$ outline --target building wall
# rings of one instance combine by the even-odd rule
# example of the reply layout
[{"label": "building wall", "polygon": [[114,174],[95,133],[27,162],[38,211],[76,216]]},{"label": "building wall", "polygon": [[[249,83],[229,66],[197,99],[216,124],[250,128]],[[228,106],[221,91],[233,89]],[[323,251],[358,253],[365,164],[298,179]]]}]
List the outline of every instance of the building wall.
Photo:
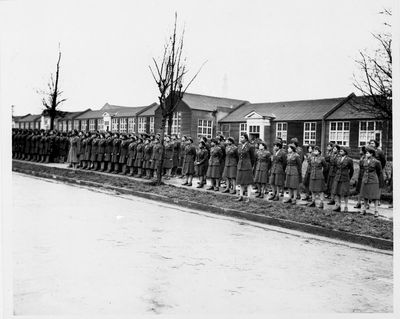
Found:
[{"label": "building wall", "polygon": [[212,113],[207,111],[196,110],[192,110],[191,121],[191,126],[190,128],[191,132],[189,135],[195,140],[198,136],[198,132],[199,120],[203,120],[212,121],[212,137],[215,137],[217,129],[217,125],[216,120]]},{"label": "building wall", "polygon": [[[350,131],[349,144],[350,152],[349,156],[355,159],[359,159],[359,141],[360,125],[360,121],[376,121],[373,119],[364,119],[360,120],[356,119],[351,120],[347,119],[342,120],[333,120],[336,121],[350,121]],[[383,122],[382,129],[382,148],[388,160],[393,160],[393,148],[392,123],[387,121],[388,122]],[[329,126],[330,121],[327,121],[325,139],[325,144],[329,143],[330,124]]]},{"label": "building wall", "polygon": [[[180,136],[186,135],[187,136],[193,136],[192,133],[193,126],[192,119],[192,111],[184,102],[180,102],[175,111],[176,112],[180,112],[181,114],[181,123]],[[155,111],[155,116],[154,114],[155,120],[154,127],[155,133],[157,133],[161,132],[162,113],[160,105]],[[196,127],[196,133],[197,131],[197,125]]]}]

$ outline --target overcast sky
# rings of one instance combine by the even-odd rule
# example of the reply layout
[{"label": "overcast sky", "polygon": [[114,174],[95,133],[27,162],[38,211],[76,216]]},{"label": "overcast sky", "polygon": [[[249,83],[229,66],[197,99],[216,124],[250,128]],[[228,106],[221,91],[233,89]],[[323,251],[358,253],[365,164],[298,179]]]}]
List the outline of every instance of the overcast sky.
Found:
[{"label": "overcast sky", "polygon": [[360,49],[377,47],[370,33],[383,31],[383,17],[377,13],[385,7],[392,8],[392,0],[344,0],[240,1],[236,0],[192,1],[113,1],[0,1],[0,13],[2,106],[15,105],[15,115],[41,112],[41,98],[35,90],[45,88],[51,73],[55,71],[59,42],[62,50],[61,73],[61,86],[67,99],[62,108],[67,111],[76,111],[88,108],[97,109],[106,103],[131,106],[147,105],[157,101],[157,90],[148,68],[152,58],[161,56],[163,46],[172,29],[174,12],[178,12],[179,26],[185,25],[185,53],[189,69],[194,73],[204,61],[208,61],[189,91],[194,93],[235,98],[258,102],[310,99],[346,96],[355,90],[352,85],[352,74],[357,70],[354,61]]}]

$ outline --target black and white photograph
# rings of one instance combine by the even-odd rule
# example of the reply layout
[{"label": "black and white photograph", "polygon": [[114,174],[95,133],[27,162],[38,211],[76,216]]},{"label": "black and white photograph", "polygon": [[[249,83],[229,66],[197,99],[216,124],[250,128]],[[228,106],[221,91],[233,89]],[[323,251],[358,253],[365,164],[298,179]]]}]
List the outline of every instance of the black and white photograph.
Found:
[{"label": "black and white photograph", "polygon": [[392,72],[399,89],[399,3],[392,0],[214,0],[169,0],[30,1],[0,0],[1,240],[0,318],[148,318],[314,318],[337,317],[394,318],[398,315],[395,243],[397,237],[393,178],[397,153],[395,107],[400,93],[392,88]]}]

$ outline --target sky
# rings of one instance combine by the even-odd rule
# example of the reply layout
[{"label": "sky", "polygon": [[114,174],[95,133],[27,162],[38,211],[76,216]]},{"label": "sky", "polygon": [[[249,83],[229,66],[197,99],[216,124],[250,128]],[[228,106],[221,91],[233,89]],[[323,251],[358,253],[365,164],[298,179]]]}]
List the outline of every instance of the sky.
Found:
[{"label": "sky", "polygon": [[127,106],[141,106],[157,102],[158,92],[148,67],[154,58],[158,59],[162,53],[163,46],[172,30],[175,10],[178,14],[178,29],[185,27],[185,41],[184,52],[189,70],[188,79],[207,61],[188,92],[241,99],[256,103],[262,102],[325,98],[346,96],[355,91],[352,77],[357,68],[355,63],[359,50],[373,50],[377,45],[371,34],[384,30],[384,18],[377,13],[384,8],[392,8],[394,2],[387,0],[323,0],[241,1],[237,0],[165,1],[9,1],[0,1],[0,78],[2,107],[14,107],[14,115],[42,112],[41,95],[36,91],[45,89],[51,73],[55,72],[59,42],[62,53],[60,83],[66,101],[60,109],[67,111],[77,111],[89,108],[98,110],[106,103]]}]

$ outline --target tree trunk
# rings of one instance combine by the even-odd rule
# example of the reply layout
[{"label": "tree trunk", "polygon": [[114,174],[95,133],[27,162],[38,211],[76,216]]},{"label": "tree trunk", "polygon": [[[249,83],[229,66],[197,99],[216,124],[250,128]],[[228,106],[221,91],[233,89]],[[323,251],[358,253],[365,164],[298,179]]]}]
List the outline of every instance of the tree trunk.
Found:
[{"label": "tree trunk", "polygon": [[157,185],[161,185],[162,181],[162,171],[165,154],[164,141],[165,131],[166,121],[167,119],[164,115],[162,119],[161,126],[160,139],[162,156],[157,168],[157,179],[156,183]]},{"label": "tree trunk", "polygon": [[54,130],[54,123],[55,117],[56,116],[52,115],[50,117],[50,130]]},{"label": "tree trunk", "polygon": [[168,115],[168,131],[167,133],[170,137],[172,133],[173,118],[173,114],[172,113],[169,117]]}]

